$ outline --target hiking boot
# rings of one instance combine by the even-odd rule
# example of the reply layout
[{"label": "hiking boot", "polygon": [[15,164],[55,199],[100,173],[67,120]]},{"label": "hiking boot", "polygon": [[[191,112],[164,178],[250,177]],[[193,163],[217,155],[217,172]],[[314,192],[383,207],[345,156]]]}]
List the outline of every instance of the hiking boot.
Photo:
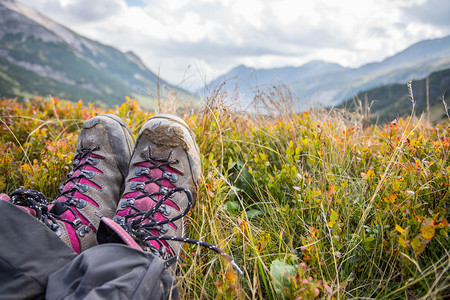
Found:
[{"label": "hiking boot", "polygon": [[[199,150],[192,133],[185,122],[176,116],[162,114],[150,118],[140,131],[130,163],[128,176],[126,180],[125,190],[113,221],[106,218],[102,219],[108,229],[112,229],[119,238],[130,246],[150,252],[164,259],[177,256],[180,250],[181,244],[177,240],[183,239],[185,233],[183,218],[193,205],[197,194],[199,180],[201,171]],[[99,243],[112,241],[110,235],[102,233],[102,226],[98,236]]]},{"label": "hiking boot", "polygon": [[69,246],[78,253],[96,245],[96,234],[100,220],[98,215],[107,216],[114,216],[117,204],[124,189],[124,182],[128,172],[128,165],[131,155],[133,144],[133,137],[129,128],[119,117],[112,115],[100,115],[85,122],[79,135],[73,160],[73,170],[69,172],[67,180],[60,186],[60,194],[51,204],[47,205],[45,196],[36,191],[20,189],[13,191],[10,201],[17,205],[36,217],[43,222],[51,229]]},{"label": "hiking boot", "polygon": [[195,244],[216,252],[229,261],[239,274],[243,274],[241,270],[229,255],[217,247],[208,243],[194,239],[185,238],[185,230],[183,220],[193,205],[197,195],[199,181],[201,174],[201,166],[199,150],[192,133],[184,121],[173,115],[161,114],[150,118],[140,131],[130,163],[128,176],[126,180],[125,190],[114,218],[102,217],[97,236],[98,244],[109,243],[122,243],[139,250],[147,251],[167,261],[167,265],[173,264],[178,258],[182,243]]}]

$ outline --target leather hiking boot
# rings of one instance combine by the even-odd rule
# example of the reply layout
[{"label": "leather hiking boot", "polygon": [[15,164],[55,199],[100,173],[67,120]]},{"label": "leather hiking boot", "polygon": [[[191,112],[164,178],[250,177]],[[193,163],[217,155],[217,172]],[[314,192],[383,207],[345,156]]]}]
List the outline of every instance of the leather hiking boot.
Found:
[{"label": "leather hiking boot", "polygon": [[[176,116],[161,114],[149,119],[140,131],[130,163],[129,170],[124,193],[118,207],[114,220],[117,224],[103,218],[107,226],[115,231],[128,244],[153,253],[165,259],[179,255],[181,244],[175,240],[171,240],[167,237],[183,238],[185,233],[183,219],[193,205],[197,194],[199,180],[201,171],[199,150],[192,133],[185,122]],[[100,232],[99,237],[100,244],[102,236]],[[165,236],[165,240],[160,240],[161,236]]]},{"label": "leather hiking boot", "polygon": [[193,205],[197,195],[199,181],[201,174],[201,166],[199,150],[192,133],[184,121],[173,115],[162,114],[150,118],[140,131],[130,163],[129,171],[125,186],[125,190],[117,209],[116,216],[112,219],[103,217],[97,237],[99,244],[106,243],[123,243],[136,249],[149,252],[165,260],[169,266],[177,260],[182,243],[194,244],[205,247],[219,254],[230,262],[235,269],[242,275],[242,272],[230,256],[220,249],[208,243],[194,239],[186,238],[183,220]]},{"label": "leather hiking boot", "polygon": [[124,187],[124,181],[128,173],[128,164],[131,156],[134,140],[130,130],[122,119],[113,115],[101,115],[88,120],[83,126],[77,142],[77,146],[73,162],[73,170],[68,174],[68,178],[61,187],[59,197],[49,205],[49,211],[56,220],[55,232],[70,246],[78,253],[96,245],[96,234],[100,220],[99,216],[113,216]]},{"label": "leather hiking boot", "polygon": [[101,216],[114,216],[117,204],[124,189],[124,182],[128,172],[128,165],[131,155],[134,140],[130,130],[125,123],[119,117],[112,115],[100,115],[92,118],[85,122],[79,135],[73,160],[73,168],[67,179],[60,187],[60,194],[51,204],[47,205],[45,196],[37,191],[21,189],[15,190],[11,195],[11,202],[21,207],[39,219],[51,229],[70,247],[76,252],[79,253],[97,244],[96,236]]}]

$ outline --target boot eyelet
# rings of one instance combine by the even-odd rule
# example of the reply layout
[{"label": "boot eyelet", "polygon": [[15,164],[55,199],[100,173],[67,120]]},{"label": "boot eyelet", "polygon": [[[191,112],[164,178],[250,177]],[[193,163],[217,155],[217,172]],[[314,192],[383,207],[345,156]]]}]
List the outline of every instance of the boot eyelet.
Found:
[{"label": "boot eyelet", "polygon": [[165,207],[165,212],[163,213],[165,216],[169,216],[171,213],[171,208],[168,206]]},{"label": "boot eyelet", "polygon": [[99,159],[97,158],[88,157],[87,159],[86,157],[86,162],[91,165],[92,165],[92,166],[97,164],[99,161]]},{"label": "boot eyelet", "polygon": [[130,189],[133,190],[143,190],[145,188],[145,184],[141,182],[132,182],[130,186]]},{"label": "boot eyelet", "polygon": [[75,159],[74,161],[73,159],[73,166],[76,166],[74,167],[78,166],[79,162],[80,163],[79,159]]},{"label": "boot eyelet", "polygon": [[170,182],[174,183],[178,181],[178,175],[173,173],[171,174],[171,178],[170,180],[169,178]]},{"label": "boot eyelet", "polygon": [[165,234],[167,233],[169,229],[167,224],[165,224],[158,226],[157,229],[161,234]]},{"label": "boot eyelet", "polygon": [[167,217],[169,216],[171,212],[171,208],[168,206],[164,204],[162,204],[158,209],[158,210],[163,216]]},{"label": "boot eyelet", "polygon": [[162,177],[168,180],[173,183],[177,182],[178,180],[178,175],[173,173],[168,172],[164,172],[162,175]]},{"label": "boot eyelet", "polygon": [[55,223],[54,223],[50,225],[50,228],[51,230],[56,232],[59,228],[59,225]]},{"label": "boot eyelet", "polygon": [[78,202],[79,200],[75,198],[71,198],[66,202],[70,205],[77,206],[78,204]]},{"label": "boot eyelet", "polygon": [[83,193],[86,192],[88,190],[88,186],[85,184],[83,184],[81,188],[81,191],[79,191]]},{"label": "boot eyelet", "polygon": [[74,189],[75,187],[80,193],[84,193],[88,191],[89,187],[87,184],[81,184],[77,183],[74,185]]},{"label": "boot eyelet", "polygon": [[76,219],[73,221],[72,220],[72,225],[74,229],[78,229],[82,224],[82,223],[81,219],[78,218]]},{"label": "boot eyelet", "polygon": [[113,219],[113,221],[120,225],[124,225],[125,223],[125,219],[124,217],[116,216]]},{"label": "boot eyelet", "polygon": [[170,191],[172,191],[172,190],[166,187],[161,185],[160,188],[159,192],[165,195],[169,194],[168,198],[172,198],[174,197],[174,193]]},{"label": "boot eyelet", "polygon": [[85,226],[81,226],[80,231],[79,229],[78,234],[80,237],[84,237],[85,235],[91,231],[91,230],[88,226],[84,225]]},{"label": "boot eyelet", "polygon": [[136,175],[138,176],[145,175],[149,175],[150,173],[150,169],[142,167],[138,167],[135,172]]},{"label": "boot eyelet", "polygon": [[76,204],[77,208],[81,209],[85,207],[86,207],[87,203],[88,202],[82,199],[79,199],[77,205]]},{"label": "boot eyelet", "polygon": [[81,173],[84,177],[88,179],[92,179],[94,177],[95,173],[95,172],[91,170],[87,171],[88,170],[82,170]]},{"label": "boot eyelet", "polygon": [[134,198],[126,198],[128,199],[124,199],[121,204],[121,207],[124,208],[128,207],[133,205],[136,199]]}]

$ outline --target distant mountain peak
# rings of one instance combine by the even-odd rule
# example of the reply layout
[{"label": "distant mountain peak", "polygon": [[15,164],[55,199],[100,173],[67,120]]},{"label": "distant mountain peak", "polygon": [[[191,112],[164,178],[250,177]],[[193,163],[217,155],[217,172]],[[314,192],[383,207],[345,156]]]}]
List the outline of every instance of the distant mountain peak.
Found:
[{"label": "distant mountain peak", "polygon": [[247,66],[245,64],[241,64],[236,66],[229,72],[236,72],[243,71],[254,70],[254,68]]},{"label": "distant mountain peak", "polygon": [[326,66],[328,67],[333,66],[337,66],[342,68],[346,68],[341,65],[337,63],[333,62],[330,62],[322,60],[312,60],[301,66],[304,67],[306,66],[311,67],[322,67]]},{"label": "distant mountain peak", "polygon": [[331,64],[335,64],[333,63],[327,62],[322,60],[314,59],[316,60],[312,60],[304,64],[303,65],[303,66],[310,65],[320,65]]},{"label": "distant mountain peak", "polygon": [[230,72],[241,71],[245,71],[252,70],[256,71],[267,70],[271,70],[278,69],[276,70],[285,69],[295,69],[304,68],[333,67],[338,67],[344,69],[346,68],[337,63],[324,61],[322,60],[312,60],[302,65],[297,67],[291,66],[282,67],[270,68],[261,68],[251,67],[244,64],[241,64],[234,67],[230,70]]}]

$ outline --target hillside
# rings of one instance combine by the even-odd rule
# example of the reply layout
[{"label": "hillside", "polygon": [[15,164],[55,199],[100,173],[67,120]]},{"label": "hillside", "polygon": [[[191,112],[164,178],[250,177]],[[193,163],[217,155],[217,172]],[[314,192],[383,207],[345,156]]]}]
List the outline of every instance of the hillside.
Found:
[{"label": "hillside", "polygon": [[[82,99],[88,102],[95,102],[112,105],[124,102],[126,96],[135,97],[142,101],[151,98],[156,98],[158,94],[158,77],[143,64],[139,58],[132,52],[124,53],[114,48],[86,38],[58,24],[31,8],[15,0],[0,0],[0,97],[32,97],[36,95],[51,95],[70,100],[77,100]],[[159,83],[161,95],[176,88],[160,78]],[[178,93],[188,97],[189,93],[178,89]]]},{"label": "hillside", "polygon": [[393,56],[389,57],[382,61],[370,63],[357,68],[345,68],[337,64],[320,61],[314,61],[299,67],[291,67],[268,69],[255,69],[240,65],[214,80],[207,86],[207,90],[211,90],[218,86],[224,85],[229,95],[240,94],[244,103],[250,103],[253,99],[256,92],[274,84],[285,84],[298,99],[297,106],[300,111],[321,105],[326,107],[339,104],[363,91],[385,85],[407,82],[411,79],[421,79],[433,72],[450,68],[450,36],[442,38],[422,41],[411,46]]},{"label": "hillside", "polygon": [[[399,117],[405,117],[411,114],[412,108],[411,96],[407,84],[398,84],[388,85],[358,93],[356,102],[352,99],[346,101],[338,107],[345,107],[353,111],[359,104],[359,100],[364,105],[370,105],[371,120],[390,121]],[[434,121],[446,117],[442,98],[450,104],[450,69],[439,71],[428,75],[428,94],[430,110],[430,121]],[[418,80],[412,81],[412,88],[414,99],[416,103],[415,112],[417,116],[427,112],[427,79]]]}]

